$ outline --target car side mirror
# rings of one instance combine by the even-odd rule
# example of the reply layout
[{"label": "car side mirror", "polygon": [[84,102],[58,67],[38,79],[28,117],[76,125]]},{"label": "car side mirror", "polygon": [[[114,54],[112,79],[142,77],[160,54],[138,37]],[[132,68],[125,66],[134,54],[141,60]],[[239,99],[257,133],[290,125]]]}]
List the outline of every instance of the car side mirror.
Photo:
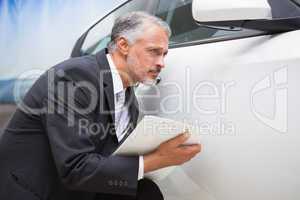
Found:
[{"label": "car side mirror", "polygon": [[225,0],[227,1],[221,0],[193,0],[192,7],[192,11],[193,17],[198,23],[205,22],[211,22],[232,21],[253,20],[268,19],[272,19],[271,8],[267,0]]}]

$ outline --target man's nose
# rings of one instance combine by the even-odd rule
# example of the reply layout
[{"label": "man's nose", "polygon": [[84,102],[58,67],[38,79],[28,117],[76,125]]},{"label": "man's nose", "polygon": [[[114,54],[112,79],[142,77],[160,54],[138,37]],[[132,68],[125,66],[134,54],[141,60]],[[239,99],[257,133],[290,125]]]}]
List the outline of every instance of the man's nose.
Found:
[{"label": "man's nose", "polygon": [[158,66],[156,67],[163,68],[165,67],[164,58],[165,57],[160,57],[157,61],[156,65]]}]

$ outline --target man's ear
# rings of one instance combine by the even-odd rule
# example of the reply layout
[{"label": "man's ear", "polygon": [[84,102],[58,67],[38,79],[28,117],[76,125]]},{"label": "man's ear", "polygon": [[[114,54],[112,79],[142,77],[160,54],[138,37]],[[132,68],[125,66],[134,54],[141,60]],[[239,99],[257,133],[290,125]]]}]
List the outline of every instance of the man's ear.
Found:
[{"label": "man's ear", "polygon": [[123,37],[119,37],[116,42],[117,47],[121,54],[124,54],[122,55],[127,56],[129,51],[129,44],[127,40],[128,39],[126,39]]}]

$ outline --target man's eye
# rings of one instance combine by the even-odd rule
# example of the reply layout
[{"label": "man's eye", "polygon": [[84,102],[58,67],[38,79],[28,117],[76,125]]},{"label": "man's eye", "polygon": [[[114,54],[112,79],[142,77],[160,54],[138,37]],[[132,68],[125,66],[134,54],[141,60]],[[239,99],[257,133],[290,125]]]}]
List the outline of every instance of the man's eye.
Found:
[{"label": "man's eye", "polygon": [[152,49],[150,50],[151,54],[156,55],[160,55],[160,52],[158,50]]}]

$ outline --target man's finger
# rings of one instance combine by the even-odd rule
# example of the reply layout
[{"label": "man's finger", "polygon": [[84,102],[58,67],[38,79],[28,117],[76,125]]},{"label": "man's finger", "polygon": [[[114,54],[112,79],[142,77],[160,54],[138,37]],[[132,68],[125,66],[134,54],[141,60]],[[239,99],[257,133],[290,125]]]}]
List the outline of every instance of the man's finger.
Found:
[{"label": "man's finger", "polygon": [[179,148],[183,150],[191,151],[196,152],[201,152],[202,148],[202,145],[200,144],[195,144],[191,145],[181,145]]},{"label": "man's finger", "polygon": [[187,141],[190,136],[191,135],[187,132],[185,132],[175,137],[168,141],[168,143],[172,146],[176,147],[182,144]]}]

